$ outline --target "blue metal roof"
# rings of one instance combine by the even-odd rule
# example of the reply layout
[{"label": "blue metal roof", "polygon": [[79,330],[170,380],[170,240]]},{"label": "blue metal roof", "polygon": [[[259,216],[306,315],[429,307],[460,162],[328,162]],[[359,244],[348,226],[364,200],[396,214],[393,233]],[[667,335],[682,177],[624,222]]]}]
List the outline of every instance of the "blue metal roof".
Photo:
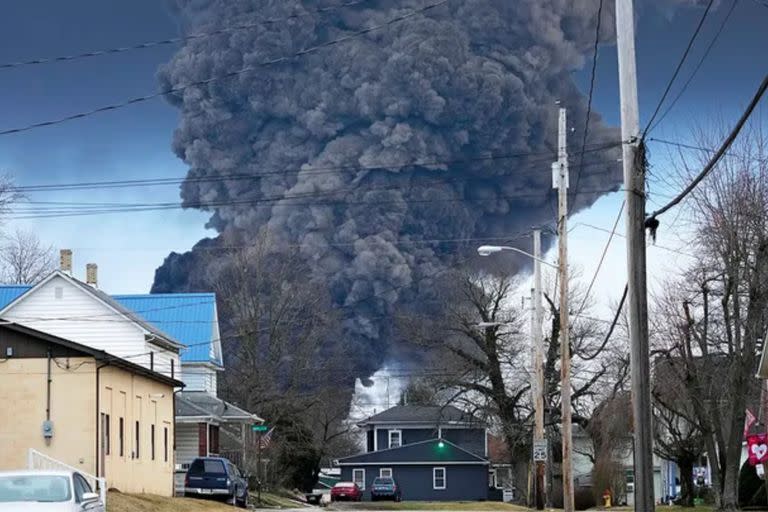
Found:
[{"label": "blue metal roof", "polygon": [[[221,365],[222,361],[218,358],[211,357],[211,344],[219,340],[214,340],[213,323],[216,319],[215,310],[215,293],[170,293],[166,294],[115,295],[111,297],[144,319],[186,346],[181,353],[181,362],[210,362]],[[0,290],[0,310],[31,289],[30,285],[1,285]]]},{"label": "blue metal roof", "polygon": [[0,309],[4,308],[23,294],[32,287],[29,285],[4,285],[0,287]]},{"label": "blue metal roof", "polygon": [[188,347],[181,351],[181,362],[210,362],[221,364],[220,360],[211,356],[211,344],[217,340],[213,340],[213,324],[216,319],[215,312],[215,293],[170,293],[166,294],[118,295],[111,296],[116,300]]}]

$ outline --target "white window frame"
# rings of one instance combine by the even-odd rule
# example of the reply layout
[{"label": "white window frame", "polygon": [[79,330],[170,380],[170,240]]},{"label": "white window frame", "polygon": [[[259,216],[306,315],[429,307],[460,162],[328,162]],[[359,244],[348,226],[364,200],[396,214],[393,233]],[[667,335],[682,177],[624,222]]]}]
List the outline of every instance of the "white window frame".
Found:
[{"label": "white window frame", "polygon": [[[447,487],[447,473],[445,467],[433,467],[433,490],[445,490]],[[442,482],[443,480],[442,486],[437,486],[437,472],[438,470],[442,471]]]},{"label": "white window frame", "polygon": [[[388,431],[388,448],[393,448],[400,447],[403,445],[402,440],[402,430],[398,429],[391,429],[389,430]],[[397,446],[393,446],[392,441],[392,436],[395,432],[396,433],[398,438],[399,443]]]},{"label": "white window frame", "polygon": [[[379,477],[382,478],[392,478],[393,476],[392,468],[380,468]],[[389,472],[386,475],[385,472]]]},{"label": "white window frame", "polygon": [[359,483],[358,485],[363,492],[365,489],[365,483],[366,479],[365,470],[364,468],[354,468],[352,471],[352,479],[353,483],[358,483],[356,476],[357,473],[362,473],[361,486]]}]

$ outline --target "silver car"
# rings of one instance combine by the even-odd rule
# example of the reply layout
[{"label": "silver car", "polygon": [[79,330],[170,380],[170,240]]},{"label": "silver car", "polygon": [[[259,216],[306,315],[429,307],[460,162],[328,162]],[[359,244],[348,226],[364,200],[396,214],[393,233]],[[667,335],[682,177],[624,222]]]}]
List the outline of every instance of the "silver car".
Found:
[{"label": "silver car", "polygon": [[80,473],[68,471],[40,471],[31,471],[0,472],[0,512],[12,511],[37,512],[105,512],[105,508],[98,494],[94,493],[89,483]]}]

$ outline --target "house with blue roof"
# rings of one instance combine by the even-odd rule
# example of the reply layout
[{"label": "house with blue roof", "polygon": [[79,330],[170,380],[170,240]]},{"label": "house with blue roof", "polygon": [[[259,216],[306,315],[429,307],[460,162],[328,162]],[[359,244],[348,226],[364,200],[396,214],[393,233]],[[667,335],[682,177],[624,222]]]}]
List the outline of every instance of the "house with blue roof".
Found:
[{"label": "house with blue roof", "polygon": [[22,285],[0,286],[0,318],[83,344],[127,360],[183,382],[186,387],[175,393],[175,462],[177,471],[182,474],[197,456],[220,455],[222,434],[242,444],[251,424],[264,422],[258,416],[217,397],[218,376],[224,369],[216,299],[214,293],[185,293],[108,295],[98,288],[96,266],[89,263],[86,282],[72,277],[71,256],[62,251],[62,267],[34,286]]}]

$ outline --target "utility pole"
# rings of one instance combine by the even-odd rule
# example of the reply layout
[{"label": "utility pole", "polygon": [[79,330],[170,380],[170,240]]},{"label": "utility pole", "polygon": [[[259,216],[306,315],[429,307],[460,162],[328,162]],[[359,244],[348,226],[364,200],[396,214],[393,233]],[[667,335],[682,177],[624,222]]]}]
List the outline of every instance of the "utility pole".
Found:
[{"label": "utility pole", "polygon": [[[541,232],[538,228],[533,230],[534,273],[532,310],[532,342],[534,349],[534,374],[535,382],[532,388],[535,394],[534,399],[535,420],[534,443],[541,443],[545,441],[544,428],[544,407],[543,350],[542,327],[543,316],[542,311],[541,266]],[[535,507],[539,510],[543,510],[546,502],[545,462],[536,460],[536,471],[535,486],[536,490]]]},{"label": "utility pole", "polygon": [[651,411],[646,268],[645,217],[645,176],[644,159],[640,155],[640,134],[635,53],[634,14],[633,0],[616,0],[616,16],[618,63],[620,89],[624,184],[626,192],[626,212],[628,300],[631,370],[631,386],[634,439],[634,510],[646,512],[654,510],[652,422]]},{"label": "utility pole", "polygon": [[560,331],[559,335],[561,356],[562,462],[562,479],[564,512],[574,512],[574,490],[572,466],[572,425],[570,367],[571,363],[569,329],[568,283],[567,234],[567,213],[568,161],[566,137],[566,108],[559,108],[558,137],[558,161],[553,164],[553,182],[558,191],[558,220],[560,299],[559,303],[560,315]]}]

